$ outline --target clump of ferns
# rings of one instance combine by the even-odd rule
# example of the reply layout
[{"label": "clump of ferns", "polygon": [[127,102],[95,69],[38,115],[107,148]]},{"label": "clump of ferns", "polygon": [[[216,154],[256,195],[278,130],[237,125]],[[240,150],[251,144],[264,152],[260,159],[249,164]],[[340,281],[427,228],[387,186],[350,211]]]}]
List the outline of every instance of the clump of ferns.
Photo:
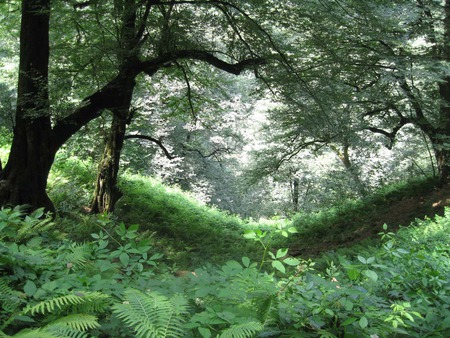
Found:
[{"label": "clump of ferns", "polygon": [[37,209],[30,214],[24,216],[23,206],[18,206],[13,209],[5,208],[0,210],[0,230],[2,230],[2,235],[0,239],[9,239],[17,243],[23,243],[28,240],[43,233],[48,233],[49,231],[54,225],[52,217],[44,212],[44,208]]},{"label": "clump of ferns", "polygon": [[[88,337],[88,331],[101,327],[97,316],[106,312],[110,307],[110,296],[97,292],[76,292],[71,294],[65,295],[42,301],[34,305],[29,305],[24,308],[16,319],[26,320],[39,327],[28,328],[24,329],[12,336],[8,336],[2,331],[0,331],[0,337],[12,337],[16,338],[31,337],[62,337],[81,338]],[[2,330],[6,330],[5,326]]]},{"label": "clump of ferns", "polygon": [[22,292],[15,290],[11,287],[6,279],[0,278],[0,332],[15,320],[17,315],[20,311],[22,307],[26,304],[25,296]]},{"label": "clump of ferns", "polygon": [[169,298],[155,291],[144,292],[133,289],[129,289],[124,292],[122,303],[113,305],[113,313],[133,332],[136,337],[155,338],[163,338],[168,337],[172,338],[183,337],[185,332],[184,324],[188,318],[189,312],[188,300],[182,296],[176,295]]}]

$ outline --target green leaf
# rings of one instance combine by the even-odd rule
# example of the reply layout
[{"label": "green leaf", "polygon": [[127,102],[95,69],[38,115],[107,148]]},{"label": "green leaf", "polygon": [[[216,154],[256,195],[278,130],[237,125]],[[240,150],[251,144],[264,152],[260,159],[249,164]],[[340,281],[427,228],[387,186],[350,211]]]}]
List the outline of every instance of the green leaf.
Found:
[{"label": "green leaf", "polygon": [[34,295],[36,293],[37,289],[35,283],[30,280],[28,280],[24,286],[24,291],[26,295],[30,297]]},{"label": "green leaf", "polygon": [[364,316],[360,318],[359,322],[359,326],[363,329],[367,327],[368,325],[368,319]]},{"label": "green leaf", "polygon": [[285,268],[283,264],[279,261],[278,260],[274,260],[273,262],[272,260],[272,266],[279,271],[284,274],[285,272]]},{"label": "green leaf", "polygon": [[284,258],[283,263],[284,263],[291,266],[296,266],[300,264],[300,261],[298,259],[290,257],[289,257],[285,259]]},{"label": "green leaf", "polygon": [[360,271],[358,269],[354,268],[351,268],[347,270],[347,274],[350,280],[354,281],[357,280],[360,274]]},{"label": "green leaf", "polygon": [[288,232],[293,234],[294,233],[298,233],[297,229],[295,227],[291,227],[287,229]]},{"label": "green leaf", "polygon": [[445,318],[442,322],[441,325],[441,326],[443,329],[447,329],[450,328],[450,317]]},{"label": "green leaf", "polygon": [[242,261],[244,266],[247,267],[249,267],[250,263],[250,259],[247,257],[242,257]]},{"label": "green leaf", "polygon": [[366,276],[370,279],[375,282],[378,280],[378,276],[377,273],[371,270],[364,270],[364,272],[363,272],[365,276]]},{"label": "green leaf", "polygon": [[364,264],[367,264],[367,260],[362,256],[360,256],[358,255],[357,257],[360,262]]},{"label": "green leaf", "polygon": [[288,248],[281,248],[283,249],[278,249],[276,254],[276,258],[279,259],[286,256],[288,251]]},{"label": "green leaf", "polygon": [[130,225],[130,228],[129,226],[128,231],[133,232],[137,231],[139,227],[139,225],[137,224],[132,224],[134,225]]},{"label": "green leaf", "polygon": [[251,230],[246,230],[244,233],[243,237],[247,239],[256,239],[256,235],[255,231]]},{"label": "green leaf", "polygon": [[123,266],[128,266],[130,259],[129,255],[127,253],[123,252],[122,252],[119,257],[119,259]]},{"label": "green leaf", "polygon": [[347,326],[355,322],[356,320],[357,322],[357,318],[355,317],[349,317],[351,318],[347,318],[344,322],[342,322],[341,326]]},{"label": "green leaf", "polygon": [[199,327],[198,329],[200,333],[203,338],[210,338],[211,336],[211,331],[207,328]]}]

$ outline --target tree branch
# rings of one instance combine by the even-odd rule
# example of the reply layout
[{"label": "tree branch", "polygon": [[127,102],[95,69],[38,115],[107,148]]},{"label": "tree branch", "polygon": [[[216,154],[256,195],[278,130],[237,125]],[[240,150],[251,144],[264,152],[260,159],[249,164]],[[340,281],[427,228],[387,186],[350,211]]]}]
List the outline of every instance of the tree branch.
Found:
[{"label": "tree branch", "polygon": [[172,156],[169,151],[165,147],[161,141],[150,136],[144,135],[125,135],[124,139],[142,139],[150,141],[158,145],[164,153],[166,157],[170,160],[171,160],[177,157],[176,156]]},{"label": "tree branch", "polygon": [[154,75],[159,69],[172,66],[178,59],[186,59],[202,61],[207,63],[217,68],[232,74],[239,75],[243,70],[265,63],[264,59],[260,58],[250,59],[243,60],[234,64],[226,62],[216,57],[210,52],[199,50],[181,50],[163,54],[153,59],[145,61],[141,61],[136,58],[130,58],[122,69],[118,75],[96,92],[82,101],[80,106],[72,114],[57,122],[53,129],[53,133],[56,147],[60,146],[83,126],[92,120],[100,116],[103,110],[117,107],[120,103],[123,95],[134,86],[137,75],[143,72],[150,76]]},{"label": "tree branch", "polygon": [[200,50],[179,50],[162,54],[154,59],[141,62],[140,67],[141,71],[151,76],[161,68],[171,66],[176,61],[182,59],[187,59],[201,61],[205,62],[217,68],[229,73],[236,75],[240,75],[245,70],[252,67],[264,64],[265,60],[262,58],[256,58],[246,59],[233,64],[222,60],[213,55],[211,52]]}]

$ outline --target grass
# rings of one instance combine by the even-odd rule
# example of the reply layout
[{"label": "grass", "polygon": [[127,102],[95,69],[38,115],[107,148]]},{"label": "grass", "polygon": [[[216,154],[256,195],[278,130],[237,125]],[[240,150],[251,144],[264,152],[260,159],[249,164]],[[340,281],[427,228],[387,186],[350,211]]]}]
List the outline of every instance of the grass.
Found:
[{"label": "grass", "polygon": [[[243,238],[244,230],[258,228],[264,230],[275,229],[279,226],[296,227],[299,233],[288,238],[277,236],[272,241],[274,248],[289,247],[291,254],[307,258],[317,256],[325,252],[371,240],[380,231],[382,223],[375,226],[374,219],[389,223],[389,219],[385,219],[387,207],[397,201],[424,195],[430,192],[434,186],[434,182],[429,180],[420,180],[388,186],[363,200],[350,200],[337,206],[312,213],[299,213],[289,220],[283,219],[262,220],[257,222],[252,220],[243,220],[238,217],[200,203],[188,194],[175,187],[168,187],[151,178],[130,173],[126,173],[121,176],[120,187],[125,194],[118,203],[114,220],[128,224],[139,224],[142,231],[152,234],[155,243],[165,255],[167,259],[182,268],[194,268],[209,262],[213,264],[221,264],[229,259],[239,259],[244,255],[256,260],[262,251],[256,244]],[[95,163],[74,157],[67,158],[64,152],[60,152],[51,172],[48,184],[49,194],[56,206],[60,216],[61,227],[76,240],[84,240],[90,237],[90,233],[98,231],[95,217],[83,214],[83,209],[89,205],[97,171]],[[3,146],[1,154],[3,159]]]},{"label": "grass", "polygon": [[396,228],[400,225],[407,225],[416,218],[428,214],[432,215],[436,211],[425,206],[423,210],[413,210],[413,215],[402,214],[404,210],[404,204],[429,194],[434,191],[436,182],[429,179],[422,179],[389,185],[364,199],[358,200],[349,200],[334,207],[323,209],[318,212],[310,213],[297,213],[292,220],[292,225],[297,228],[298,234],[290,239],[288,245],[296,252],[302,255],[312,256],[344,246],[354,245],[362,241],[370,241],[375,238],[377,233],[381,231],[384,222]]},{"label": "grass", "polygon": [[[200,267],[206,263],[221,264],[231,259],[239,259],[244,255],[252,257],[260,257],[260,248],[256,244],[243,238],[243,231],[249,227],[248,223],[238,217],[203,204],[185,192],[176,187],[169,187],[152,178],[124,172],[120,180],[120,187],[125,194],[117,204],[115,213],[112,217],[115,223],[138,224],[141,231],[152,234],[152,240],[169,261],[183,269]],[[84,215],[82,211],[89,203],[96,171],[95,167],[91,162],[75,158],[66,158],[56,162],[52,170],[49,181],[49,194],[54,203],[61,218],[59,224],[73,239],[82,240],[90,237],[90,233],[99,231],[95,216]]]}]

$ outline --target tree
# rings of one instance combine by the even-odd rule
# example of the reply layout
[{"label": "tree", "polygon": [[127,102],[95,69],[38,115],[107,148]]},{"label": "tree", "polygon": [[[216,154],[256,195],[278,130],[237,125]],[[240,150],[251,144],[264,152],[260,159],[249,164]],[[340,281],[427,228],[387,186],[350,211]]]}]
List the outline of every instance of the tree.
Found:
[{"label": "tree", "polygon": [[290,72],[277,77],[272,75],[272,80],[291,84],[280,87],[281,106],[272,112],[272,127],[277,129],[270,139],[282,148],[272,150],[271,161],[266,160],[262,167],[266,173],[273,172],[308,147],[318,148],[339,145],[356,147],[362,135],[367,140],[369,132],[384,136],[387,146],[392,147],[399,133],[409,124],[425,133],[433,148],[441,182],[449,182],[450,153],[448,53],[450,21],[449,0],[444,4],[434,1],[378,1],[370,5],[351,0],[329,2],[317,1],[298,1],[285,24],[298,34],[288,40],[291,46],[289,57],[291,68]]},{"label": "tree", "polygon": [[[197,33],[193,26],[203,24],[202,31],[207,27],[212,30],[224,31],[220,34],[225,45],[229,44],[226,39],[234,40],[238,36],[241,40],[241,44],[236,45],[235,42],[227,46],[227,52],[230,57],[234,55],[256,55],[246,38],[239,35],[246,30],[241,26],[250,20],[253,25],[256,24],[244,15],[245,21],[240,23],[243,12],[230,3],[220,2],[211,2],[213,5],[206,17],[199,8],[182,6],[183,2],[172,2],[158,8],[159,12],[153,13],[161,19],[160,27],[156,34],[154,46],[158,55],[175,52],[180,45],[187,44],[195,46],[199,50],[205,47],[204,43],[211,44],[204,37],[183,37],[187,32],[186,26],[191,27],[191,33]],[[134,114],[130,114],[130,108],[133,96],[129,95],[124,103],[122,113],[114,112],[110,133],[105,146],[104,154],[99,167],[99,173],[91,209],[92,212],[109,212],[113,211],[115,203],[120,197],[121,193],[117,187],[117,177],[119,169],[119,161],[127,126],[132,122]],[[132,53],[132,58],[139,58],[140,48],[134,41],[137,34],[142,34],[135,23],[137,15],[136,11],[138,7],[131,0],[125,2],[122,10],[119,10],[122,18],[121,53],[126,55]],[[181,60],[165,67],[176,67],[181,69],[181,73],[187,85],[187,98],[190,112],[195,115],[192,99],[192,92],[188,72],[188,65],[183,65]],[[214,67],[236,75],[242,72],[224,68],[221,64],[208,62],[207,60],[202,60]],[[222,27],[215,27],[216,23],[212,23],[205,20],[210,18],[212,12],[216,19],[223,17]],[[261,59],[254,59],[250,64],[242,68],[260,63]],[[232,27],[231,38],[227,32],[228,26]],[[180,24],[189,17],[189,22]],[[135,85],[127,89],[132,92]],[[214,41],[214,46],[218,43]]]},{"label": "tree", "polygon": [[[48,174],[58,149],[83,126],[100,116],[104,110],[113,111],[115,117],[126,111],[131,93],[138,75],[143,74],[150,76],[180,60],[189,60],[203,62],[229,73],[238,75],[246,69],[262,64],[261,52],[268,49],[260,45],[261,37],[256,38],[258,45],[252,48],[242,38],[237,30],[243,19],[250,21],[247,25],[249,39],[253,36],[264,35],[253,26],[255,22],[239,7],[240,3],[217,1],[181,1],[163,2],[151,0],[133,2],[134,6],[128,7],[131,1],[119,2],[126,4],[131,16],[136,15],[136,28],[137,34],[133,36],[133,46],[143,53],[138,56],[134,51],[115,62],[115,74],[108,77],[92,94],[88,95],[74,108],[63,116],[57,118],[51,114],[50,109],[48,88],[49,56],[49,22],[51,9],[49,0],[23,0],[20,49],[20,63],[18,91],[18,102],[13,141],[8,162],[0,173],[0,204],[28,204],[35,208],[43,206],[50,210],[54,208],[45,190]],[[187,15],[193,13],[186,10],[191,6],[203,9],[212,26],[218,12],[223,13],[222,22],[231,22],[229,28],[223,28],[232,34],[223,41],[213,34],[204,44],[196,45],[185,43],[175,44],[176,48],[156,50],[149,36],[149,31],[155,22],[150,22],[150,12],[162,6],[171,6],[175,4]],[[87,1],[83,3],[74,2],[74,10],[98,6],[109,6],[110,2]],[[248,48],[228,49],[227,43],[233,45],[244,45]],[[195,41],[196,37],[189,31],[183,32]],[[212,15],[208,8],[215,10]],[[103,8],[93,8],[98,11]],[[186,15],[184,20],[190,19]],[[115,59],[114,55],[108,57]],[[101,12],[105,15],[109,12]]]}]

